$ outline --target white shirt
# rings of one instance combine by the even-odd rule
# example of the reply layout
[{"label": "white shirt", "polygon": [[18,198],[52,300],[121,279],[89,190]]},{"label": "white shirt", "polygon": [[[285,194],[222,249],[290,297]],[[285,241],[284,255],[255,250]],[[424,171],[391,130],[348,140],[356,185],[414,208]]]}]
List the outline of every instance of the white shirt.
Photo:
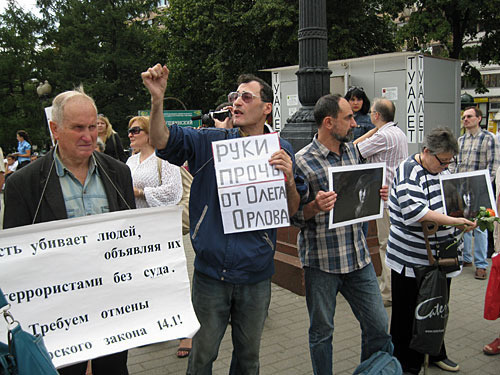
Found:
[{"label": "white shirt", "polygon": [[[385,185],[391,187],[397,167],[408,157],[408,147],[406,135],[403,132],[394,122],[389,122],[384,125],[370,137],[363,141],[357,144],[358,149],[362,157],[366,159],[371,163],[382,162],[386,163],[386,178]],[[388,202],[384,202],[384,207],[388,208]]]},{"label": "white shirt", "polygon": [[[147,158],[140,163],[140,153],[131,156],[126,163],[132,171],[133,187],[144,190],[144,198],[140,197],[135,198],[137,208],[153,207],[158,206],[174,205],[178,203],[182,196],[182,182],[179,167],[171,164],[164,160],[157,158],[154,152]],[[160,180],[158,164],[158,159],[161,164],[161,186]]]}]

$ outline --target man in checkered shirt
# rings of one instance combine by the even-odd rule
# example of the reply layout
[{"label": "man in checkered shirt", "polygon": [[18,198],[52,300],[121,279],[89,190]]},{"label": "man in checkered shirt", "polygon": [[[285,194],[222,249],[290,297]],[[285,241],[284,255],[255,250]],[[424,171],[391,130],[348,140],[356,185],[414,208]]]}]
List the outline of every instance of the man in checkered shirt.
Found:
[{"label": "man in checkered shirt", "polygon": [[[387,332],[388,318],[381,297],[374,269],[371,264],[367,243],[360,223],[329,229],[329,213],[334,207],[337,195],[334,191],[330,191],[327,173],[329,167],[344,165],[352,165],[360,163],[360,155],[351,141],[352,131],[356,125],[351,107],[345,99],[337,95],[325,95],[319,99],[314,108],[314,117],[319,130],[312,142],[296,153],[297,175],[306,182],[307,188],[300,192],[301,198],[299,209],[292,219],[292,224],[300,228],[298,239],[299,254],[304,271],[307,307],[310,319],[309,344],[313,370],[315,375],[331,375],[333,370],[332,343],[336,298],[339,292],[346,298],[361,326],[362,336],[361,361],[365,360],[378,351],[385,351],[392,354],[393,348],[390,336]],[[388,187],[384,185],[380,191],[381,198],[387,200]]]},{"label": "man in checkered shirt", "polygon": [[[486,130],[480,128],[480,124],[482,117],[482,113],[480,109],[475,107],[469,107],[465,109],[462,117],[463,123],[466,133],[458,139],[459,149],[458,159],[456,164],[452,164],[449,168],[452,173],[468,172],[477,170],[488,169],[491,177],[491,181],[494,182],[496,171],[499,165],[499,161],[498,146],[494,135]],[[488,238],[487,230],[481,231],[478,227],[472,232],[466,233],[464,237],[464,267],[471,266],[472,262],[471,253],[472,235],[474,235],[474,264],[476,268],[475,278],[483,280],[487,279],[487,272],[488,264],[487,260]]]}]

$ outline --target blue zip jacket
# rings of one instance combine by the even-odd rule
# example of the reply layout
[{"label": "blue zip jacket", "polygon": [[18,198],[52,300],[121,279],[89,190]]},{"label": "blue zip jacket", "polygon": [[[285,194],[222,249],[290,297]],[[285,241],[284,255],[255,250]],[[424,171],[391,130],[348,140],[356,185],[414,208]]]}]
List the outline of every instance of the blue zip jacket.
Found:
[{"label": "blue zip jacket", "polygon": [[[189,207],[191,241],[196,254],[195,261],[195,269],[212,278],[235,284],[253,284],[269,278],[274,274],[274,253],[276,241],[276,229],[270,229],[228,234],[224,234],[218,194],[211,142],[220,140],[237,138],[241,137],[238,129],[224,129],[208,128],[196,129],[174,125],[170,128],[170,136],[165,149],[155,151],[157,155],[173,164],[181,166],[187,159],[190,171],[194,177],[191,188]],[[291,156],[295,171],[295,160],[291,145],[287,141],[280,139],[281,146]]]}]

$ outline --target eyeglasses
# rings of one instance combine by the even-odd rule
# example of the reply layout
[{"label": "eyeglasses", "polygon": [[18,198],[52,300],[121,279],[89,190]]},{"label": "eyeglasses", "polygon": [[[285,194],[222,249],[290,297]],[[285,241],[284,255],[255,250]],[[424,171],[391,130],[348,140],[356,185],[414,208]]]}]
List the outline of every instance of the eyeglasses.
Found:
[{"label": "eyeglasses", "polygon": [[244,102],[248,103],[252,102],[254,98],[258,98],[260,97],[250,92],[249,92],[243,91],[245,92],[232,92],[228,94],[228,102],[233,103],[238,99],[236,98],[241,97]]},{"label": "eyeglasses", "polygon": [[129,128],[128,133],[129,134],[131,134],[135,135],[140,134],[141,131],[143,131],[145,130],[139,127],[131,127],[133,128]]},{"label": "eyeglasses", "polygon": [[444,161],[444,162],[439,159],[437,155],[434,154],[434,156],[440,164],[442,166],[448,165],[453,162],[457,163],[456,162],[456,157],[454,157],[451,159],[447,161]]}]

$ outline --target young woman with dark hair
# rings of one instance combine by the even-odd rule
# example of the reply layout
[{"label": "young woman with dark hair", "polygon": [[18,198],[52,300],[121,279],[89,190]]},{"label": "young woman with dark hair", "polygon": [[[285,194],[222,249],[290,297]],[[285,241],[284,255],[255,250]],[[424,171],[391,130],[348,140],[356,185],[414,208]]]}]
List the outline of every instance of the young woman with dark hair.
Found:
[{"label": "young woman with dark hair", "polygon": [[31,144],[28,133],[24,130],[18,130],[16,134],[16,139],[17,137],[18,143],[17,152],[12,155],[18,156],[17,157],[18,164],[17,169],[18,170],[30,163],[32,145]]},{"label": "young woman with dark hair", "polygon": [[370,107],[370,101],[367,96],[362,87],[353,86],[355,87],[350,87],[345,96],[345,98],[349,103],[354,114],[354,118],[358,126],[353,130],[353,141],[366,133],[370,130],[374,128],[374,126],[371,121],[369,113]]}]

